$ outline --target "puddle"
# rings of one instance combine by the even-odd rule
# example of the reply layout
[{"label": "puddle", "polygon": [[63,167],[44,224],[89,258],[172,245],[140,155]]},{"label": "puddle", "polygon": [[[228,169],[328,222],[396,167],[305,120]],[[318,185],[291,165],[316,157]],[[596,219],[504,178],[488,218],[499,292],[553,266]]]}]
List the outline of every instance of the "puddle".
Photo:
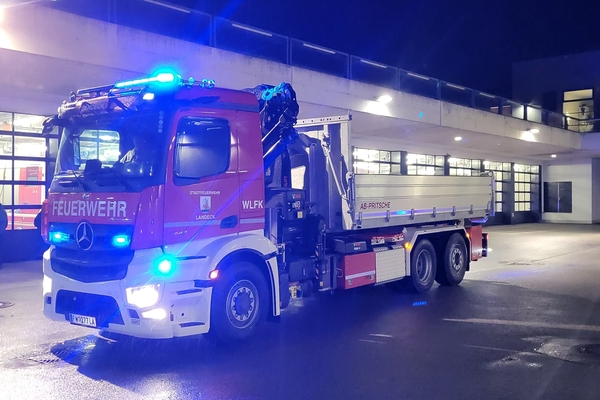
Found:
[{"label": "puddle", "polygon": [[569,339],[550,339],[542,343],[542,344],[539,348],[535,349],[536,352],[555,358],[571,362],[588,365],[600,367],[600,344],[595,340]]},{"label": "puddle", "polygon": [[7,308],[13,306],[14,304],[10,302],[0,301],[0,309]]}]

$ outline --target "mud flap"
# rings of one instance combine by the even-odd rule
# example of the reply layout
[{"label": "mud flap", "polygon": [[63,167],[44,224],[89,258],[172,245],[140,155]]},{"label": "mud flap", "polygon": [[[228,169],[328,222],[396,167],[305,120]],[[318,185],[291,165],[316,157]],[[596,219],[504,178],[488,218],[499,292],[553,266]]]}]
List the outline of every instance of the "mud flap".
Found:
[{"label": "mud flap", "polygon": [[279,278],[280,301],[280,308],[282,309],[286,308],[289,304],[291,295],[289,285],[289,274],[282,274]]}]

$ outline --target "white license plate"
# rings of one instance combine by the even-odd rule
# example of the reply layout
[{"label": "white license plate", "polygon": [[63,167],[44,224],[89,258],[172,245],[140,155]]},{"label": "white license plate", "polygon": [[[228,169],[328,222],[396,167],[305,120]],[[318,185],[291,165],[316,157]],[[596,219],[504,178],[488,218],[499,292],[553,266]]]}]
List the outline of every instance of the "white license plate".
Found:
[{"label": "white license plate", "polygon": [[70,322],[73,324],[91,327],[96,327],[96,321],[95,317],[86,316],[75,314],[69,313]]}]

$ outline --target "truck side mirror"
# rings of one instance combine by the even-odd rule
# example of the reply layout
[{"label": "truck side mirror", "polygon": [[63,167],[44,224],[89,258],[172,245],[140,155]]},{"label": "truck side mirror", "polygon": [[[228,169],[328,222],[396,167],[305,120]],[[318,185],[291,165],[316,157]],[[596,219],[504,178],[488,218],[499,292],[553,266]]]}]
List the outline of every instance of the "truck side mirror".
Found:
[{"label": "truck side mirror", "polygon": [[[231,147],[230,128],[229,123],[226,119],[214,118],[186,117],[179,122],[176,140],[174,163],[175,178],[197,180],[201,178],[215,175],[225,172],[229,168]],[[186,182],[182,184],[189,184],[195,182]]]},{"label": "truck side mirror", "polygon": [[42,135],[48,135],[52,133],[57,125],[58,121],[58,116],[56,115],[52,115],[54,116],[46,117],[42,124],[43,128],[42,131]]}]

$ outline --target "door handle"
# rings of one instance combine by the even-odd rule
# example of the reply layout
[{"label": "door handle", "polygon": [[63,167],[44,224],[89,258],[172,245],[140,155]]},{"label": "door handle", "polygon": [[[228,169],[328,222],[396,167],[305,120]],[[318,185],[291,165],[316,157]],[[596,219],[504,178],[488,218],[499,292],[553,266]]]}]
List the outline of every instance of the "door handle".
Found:
[{"label": "door handle", "polygon": [[238,217],[234,215],[223,218],[220,224],[220,228],[223,229],[227,229],[234,228],[238,223]]}]

